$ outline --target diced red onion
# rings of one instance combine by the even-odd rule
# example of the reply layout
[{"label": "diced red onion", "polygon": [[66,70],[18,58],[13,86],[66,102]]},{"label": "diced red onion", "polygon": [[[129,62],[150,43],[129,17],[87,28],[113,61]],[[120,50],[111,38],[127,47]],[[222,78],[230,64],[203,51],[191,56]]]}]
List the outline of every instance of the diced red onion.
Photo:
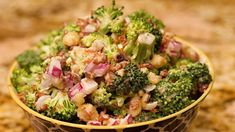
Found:
[{"label": "diced red onion", "polygon": [[51,99],[51,96],[49,95],[43,95],[45,96],[41,96],[40,99],[39,97],[35,104],[37,110],[39,111],[43,110],[46,106],[45,107],[46,103],[45,101],[48,99]]},{"label": "diced red onion", "polygon": [[109,64],[107,63],[94,64],[93,62],[92,62],[88,64],[85,69],[85,72],[89,74],[94,74],[94,77],[100,77],[106,74],[106,73],[109,68]]},{"label": "diced red onion", "polygon": [[90,94],[95,91],[98,87],[98,83],[91,79],[87,78],[83,78],[81,81],[81,85],[84,89],[85,94],[88,94],[86,95]]},{"label": "diced red onion", "polygon": [[95,71],[94,69],[94,73],[95,77],[100,77],[106,74],[106,73],[109,68],[109,64],[107,63],[102,63],[97,65]]},{"label": "diced red onion", "polygon": [[69,74],[63,77],[66,88],[70,88],[73,87],[73,82],[74,84],[73,78],[71,74]]},{"label": "diced red onion", "polygon": [[172,40],[171,42],[170,40],[166,49],[166,53],[170,55],[172,57],[179,57],[181,55],[182,47],[182,46],[179,42],[175,41]]},{"label": "diced red onion", "polygon": [[109,118],[109,124],[108,122],[107,126],[114,126],[119,124],[119,120],[114,118]]},{"label": "diced red onion", "polygon": [[120,120],[120,125],[124,125],[131,124],[133,121],[132,115],[130,114],[129,113],[126,117]]},{"label": "diced red onion", "polygon": [[97,121],[89,121],[88,120],[87,125],[100,126],[102,125],[101,122]]},{"label": "diced red onion", "polygon": [[85,71],[87,73],[92,73],[92,72],[94,69],[96,65],[92,62],[91,62],[86,66]]},{"label": "diced red onion", "polygon": [[84,88],[82,87],[80,83],[77,83],[77,84],[73,86],[73,87],[69,89],[68,94],[70,98],[73,98],[76,94],[80,92],[84,92]]},{"label": "diced red onion", "polygon": [[59,60],[53,58],[51,61],[50,66],[49,64],[48,74],[54,76],[52,77],[60,78],[62,75],[62,70],[61,65]]}]

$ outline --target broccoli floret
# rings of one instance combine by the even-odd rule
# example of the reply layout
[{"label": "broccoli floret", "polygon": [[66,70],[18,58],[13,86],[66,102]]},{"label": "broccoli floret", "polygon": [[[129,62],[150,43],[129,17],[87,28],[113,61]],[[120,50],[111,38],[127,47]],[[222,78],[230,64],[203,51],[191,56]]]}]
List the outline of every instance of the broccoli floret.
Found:
[{"label": "broccoli floret", "polygon": [[24,69],[20,68],[20,69],[18,68],[14,70],[13,69],[12,78],[11,76],[11,81],[14,87],[16,88],[17,92],[26,92],[26,93],[30,91],[34,91],[37,90],[38,85],[39,87],[40,82],[38,76],[40,75],[32,73],[30,74]]},{"label": "broccoli floret", "polygon": [[128,107],[122,106],[124,107],[119,108],[115,108],[113,111],[113,114],[116,116],[120,116],[125,117],[126,116],[128,111]]},{"label": "broccoli floret", "polygon": [[82,42],[86,47],[90,47],[91,46],[93,42],[98,41],[100,41],[97,43],[103,43],[105,47],[104,50],[103,48],[105,54],[107,55],[108,59],[110,59],[117,55],[118,53],[117,47],[114,43],[113,45],[112,42],[111,38],[106,35],[96,32],[84,37],[82,40]]},{"label": "broccoli floret", "polygon": [[150,58],[154,53],[155,37],[153,34],[147,33],[142,33],[144,34],[140,34],[137,41],[136,42],[130,41],[132,42],[128,44],[124,49],[125,52],[129,55],[131,55],[131,58],[137,63],[141,63],[145,60],[149,60]]},{"label": "broccoli floret", "polygon": [[[51,31],[45,38],[40,41],[37,46],[38,46],[40,53],[39,53],[41,58],[45,59],[46,58],[57,55],[58,53],[62,51],[66,52],[67,50],[67,49],[64,45],[62,41],[62,37],[64,32],[62,29],[58,29],[58,30]],[[71,30],[71,28],[68,29]]]},{"label": "broccoli floret", "polygon": [[206,64],[203,64],[199,62],[195,62],[197,63],[192,63],[188,65],[187,64],[187,69],[192,76],[194,80],[202,84],[208,84],[212,81],[212,77],[211,77],[210,73]]},{"label": "broccoli floret", "polygon": [[80,32],[80,27],[77,25],[73,23],[69,23],[69,24],[65,26],[63,30],[66,32],[71,32],[75,31],[76,32]]},{"label": "broccoli floret", "polygon": [[150,112],[142,111],[138,116],[134,117],[134,121],[136,122],[140,122],[147,121],[159,118],[161,117],[160,114],[152,112]]},{"label": "broccoli floret", "polygon": [[175,63],[176,68],[180,68],[181,66],[185,66],[189,64],[192,64],[194,62],[192,60],[188,59],[179,59],[178,61],[177,59],[176,65]]},{"label": "broccoli floret", "polygon": [[153,23],[155,29],[156,28],[163,29],[165,27],[162,21],[159,20],[145,11],[144,10],[140,10],[138,11],[137,11],[129,15],[129,18],[132,20],[137,20],[141,18],[142,19],[148,20],[149,22]]},{"label": "broccoli floret", "polygon": [[110,98],[112,94],[107,92],[105,86],[104,88],[104,84],[102,82],[99,87],[99,89],[98,89],[94,92],[93,92],[91,96],[90,95],[92,103],[99,107],[105,106],[110,102]]},{"label": "broccoli floret", "polygon": [[118,19],[114,21],[110,24],[110,31],[113,33],[115,33],[119,35],[120,34],[121,34],[124,29],[125,25],[124,23],[124,19]]},{"label": "broccoli floret", "polygon": [[108,91],[115,93],[118,95],[122,96],[125,95],[130,96],[135,93],[144,88],[144,86],[148,84],[149,83],[148,81],[147,74],[142,72],[138,67],[137,65],[133,63],[129,63],[124,69],[125,69],[125,73],[124,76],[117,76],[114,80],[112,84],[112,85],[109,86]]},{"label": "broccoli floret", "polygon": [[194,100],[189,98],[189,97],[191,93],[194,89],[195,87],[191,79],[183,78],[184,79],[180,79],[175,82],[172,82],[166,79],[161,81],[156,85],[156,89],[152,92],[152,99],[153,101],[157,101],[159,104],[159,112],[164,116],[174,113],[182,109],[192,103]]},{"label": "broccoli floret", "polygon": [[124,51],[124,52],[132,57],[137,63],[140,63],[144,61],[144,60],[148,60],[154,53],[156,48],[159,49],[162,38],[162,35],[161,30],[163,27],[162,23],[158,20],[152,16],[145,12],[141,11],[139,12],[135,12],[129,16],[130,20],[130,22],[127,27],[127,32],[126,34],[128,42],[127,46],[125,46]]},{"label": "broccoli floret", "polygon": [[167,77],[159,82],[156,86],[156,88],[152,93],[153,100],[159,102],[160,106],[159,105],[159,110],[160,112],[163,116],[171,114],[178,111],[191,104],[195,100],[197,96],[195,91],[198,91],[197,84],[209,84],[211,81],[211,76],[208,69],[206,65],[198,62],[194,63],[189,60],[182,60],[177,63],[176,62],[176,67],[169,70],[168,73]]},{"label": "broccoli floret", "polygon": [[47,116],[51,117],[55,119],[67,121],[70,121],[74,119],[75,116],[76,118],[76,105],[71,101],[70,100],[67,94],[57,90],[54,90],[52,94],[52,98],[48,103],[48,109],[42,113],[45,114]]},{"label": "broccoli floret", "polygon": [[30,108],[35,110],[36,94],[34,93],[27,93],[25,96],[24,104],[25,103],[29,108],[30,106]]},{"label": "broccoli floret", "polygon": [[[115,2],[114,0],[113,1],[112,6],[110,7],[104,7],[104,6],[97,8],[94,12],[92,16],[92,18],[98,19],[100,23],[99,31],[105,34],[109,32],[114,27],[115,26],[111,24],[115,21],[118,21],[119,16],[121,16],[123,14],[122,9],[123,11],[123,7],[120,8],[116,7]],[[118,31],[119,33],[119,30]]]},{"label": "broccoli floret", "polygon": [[153,29],[152,24],[147,21],[148,20],[142,19],[137,19],[135,20],[131,20],[130,24],[127,27],[127,31],[126,36],[127,34],[127,39],[130,41],[135,41],[137,38],[139,34],[144,33],[151,33]]},{"label": "broccoli floret", "polygon": [[199,62],[194,63],[184,60],[186,61],[181,61],[181,63],[177,63],[176,66],[178,68],[174,68],[169,70],[167,78],[170,80],[177,80],[181,78],[188,78],[192,79],[194,83],[209,84],[212,80],[212,79],[207,66],[206,64],[203,64]]},{"label": "broccoli floret", "polygon": [[38,65],[40,66],[42,62],[42,60],[37,52],[32,50],[28,50],[24,52],[16,57],[16,59],[21,69],[22,68],[26,70],[26,71],[30,71],[30,67],[34,65]]}]

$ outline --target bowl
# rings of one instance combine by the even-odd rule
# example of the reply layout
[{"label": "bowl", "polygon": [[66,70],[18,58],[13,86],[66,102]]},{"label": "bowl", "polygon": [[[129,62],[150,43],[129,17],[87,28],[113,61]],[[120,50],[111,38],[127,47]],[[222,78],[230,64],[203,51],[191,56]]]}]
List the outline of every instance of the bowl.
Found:
[{"label": "bowl", "polygon": [[[15,89],[11,83],[10,79],[13,70],[16,66],[17,62],[14,62],[11,67],[9,73],[8,79],[8,83],[10,94],[15,102],[24,110],[26,116],[30,121],[33,128],[38,132],[54,131],[57,132],[85,132],[131,132],[135,131],[137,132],[141,131],[156,132],[160,131],[163,132],[165,131],[180,132],[186,131],[190,126],[192,122],[192,120],[196,117],[200,103],[201,103],[211,90],[214,81],[211,82],[208,87],[205,91],[195,102],[183,109],[173,114],[164,117],[149,121],[133,124],[126,125],[110,126],[94,126],[84,125],[66,122],[50,118],[39,113],[31,109],[24,104],[18,97]],[[198,53],[200,62],[204,62],[208,67],[213,80],[214,78],[214,73],[212,65],[206,55],[200,50],[191,44],[178,37],[175,37],[175,40],[182,43],[184,47],[187,46]]]}]

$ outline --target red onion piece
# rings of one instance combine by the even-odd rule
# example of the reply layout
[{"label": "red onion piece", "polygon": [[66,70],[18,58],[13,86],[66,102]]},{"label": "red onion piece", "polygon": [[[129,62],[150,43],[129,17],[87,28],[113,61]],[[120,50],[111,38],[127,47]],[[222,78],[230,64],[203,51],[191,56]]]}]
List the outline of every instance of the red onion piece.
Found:
[{"label": "red onion piece", "polygon": [[133,121],[132,115],[130,114],[128,114],[125,118],[121,119],[120,124],[120,125],[124,125],[131,124]]},{"label": "red onion piece", "polygon": [[71,74],[67,74],[67,75],[63,77],[66,88],[70,88],[73,87],[74,82],[73,78]]},{"label": "red onion piece", "polygon": [[73,98],[76,94],[80,92],[84,92],[84,88],[82,87],[80,83],[77,83],[77,84],[73,86],[73,87],[69,89],[68,94],[70,98]]},{"label": "red onion piece", "polygon": [[95,71],[94,69],[94,73],[95,77],[100,77],[106,74],[106,73],[109,68],[109,64],[107,63],[102,63],[97,65]]},{"label": "red onion piece", "polygon": [[62,75],[62,70],[61,65],[59,60],[53,58],[51,61],[50,66],[49,64],[48,74],[54,76],[52,77],[60,78]]},{"label": "red onion piece", "polygon": [[93,62],[92,62],[88,64],[85,69],[85,72],[89,74],[93,74],[95,78],[96,77],[100,77],[106,74],[106,73],[109,68],[109,64],[107,63],[94,64]]},{"label": "red onion piece", "polygon": [[100,126],[102,125],[101,122],[97,121],[89,121],[88,120],[87,125]]},{"label": "red onion piece", "polygon": [[182,46],[179,42],[172,40],[173,41],[169,41],[169,42],[166,49],[166,53],[170,55],[172,57],[179,57],[181,54],[182,50]]},{"label": "red onion piece", "polygon": [[96,65],[92,62],[91,62],[86,66],[85,71],[85,72],[90,74],[90,72],[91,74],[94,69]]},{"label": "red onion piece", "polygon": [[109,118],[109,124],[108,122],[107,126],[114,126],[119,124],[119,120],[114,118]]},{"label": "red onion piece", "polygon": [[35,104],[37,110],[40,111],[45,110],[46,106],[46,102],[44,102],[48,99],[51,99],[51,96],[49,95],[43,95],[45,96],[41,96],[40,99],[39,97]]}]

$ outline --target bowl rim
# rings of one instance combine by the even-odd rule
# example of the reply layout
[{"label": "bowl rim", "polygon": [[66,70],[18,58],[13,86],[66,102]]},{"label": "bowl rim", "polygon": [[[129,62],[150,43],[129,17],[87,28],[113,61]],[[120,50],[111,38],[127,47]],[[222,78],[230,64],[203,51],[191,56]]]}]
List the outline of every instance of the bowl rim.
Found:
[{"label": "bowl rim", "polygon": [[199,54],[199,58],[203,59],[204,63],[208,66],[209,71],[212,77],[212,81],[209,85],[207,89],[205,91],[198,99],[188,106],[181,110],[175,113],[171,114],[167,116],[152,120],[138,123],[125,125],[109,126],[96,126],[79,124],[62,121],[45,116],[31,109],[24,104],[17,96],[15,88],[12,86],[11,81],[11,76],[12,72],[16,65],[17,64],[15,60],[15,63],[14,61],[10,68],[7,79],[8,87],[10,94],[14,101],[23,109],[34,116],[38,117],[39,118],[50,122],[54,124],[61,125],[69,127],[85,129],[123,129],[141,126],[147,125],[163,121],[164,120],[171,119],[169,118],[175,117],[189,110],[194,107],[202,101],[208,94],[211,90],[213,85],[214,79],[214,70],[212,64],[204,52],[199,49],[192,44],[176,36],[175,35],[174,39],[179,42],[184,46],[184,45],[188,46]]}]

